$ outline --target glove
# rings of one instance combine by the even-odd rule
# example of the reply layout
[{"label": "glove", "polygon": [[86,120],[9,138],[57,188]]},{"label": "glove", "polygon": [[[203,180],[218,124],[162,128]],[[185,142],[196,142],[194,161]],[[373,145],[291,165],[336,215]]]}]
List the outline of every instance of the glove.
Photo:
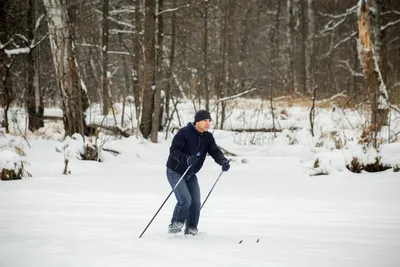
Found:
[{"label": "glove", "polygon": [[222,163],[222,171],[228,171],[230,167],[230,164],[228,160],[226,158]]},{"label": "glove", "polygon": [[194,155],[193,156],[189,156],[187,159],[187,165],[189,166],[193,166],[198,162],[198,158]]}]

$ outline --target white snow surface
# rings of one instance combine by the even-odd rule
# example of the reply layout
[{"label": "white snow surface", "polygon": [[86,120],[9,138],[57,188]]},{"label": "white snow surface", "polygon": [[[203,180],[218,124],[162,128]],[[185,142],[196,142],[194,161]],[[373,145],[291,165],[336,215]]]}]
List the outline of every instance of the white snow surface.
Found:
[{"label": "white snow surface", "polygon": [[[0,267],[40,267],[179,266],[203,267],[207,266],[248,267],[264,266],[281,267],[396,267],[400,266],[400,173],[390,169],[383,172],[354,174],[344,167],[355,154],[368,158],[376,154],[362,154],[349,143],[346,149],[338,150],[327,147],[314,148],[315,140],[307,136],[307,130],[297,132],[294,137],[285,132],[274,139],[268,137],[262,145],[252,145],[242,140],[238,133],[215,130],[214,135],[218,144],[229,151],[237,153],[238,157],[231,157],[231,169],[222,175],[202,211],[197,236],[173,235],[166,233],[176,200],[171,196],[142,237],[140,235],[171,191],[167,181],[165,165],[172,136],[165,140],[162,132],[157,144],[135,137],[110,140],[103,146],[119,151],[120,155],[102,152],[102,162],[82,161],[71,155],[79,152],[77,139],[68,139],[63,142],[49,138],[29,137],[29,147],[23,138],[6,136],[24,148],[27,169],[33,177],[12,181],[0,181]],[[203,168],[198,174],[203,201],[209,192],[221,171],[221,167],[208,157]],[[383,146],[380,152],[383,160],[394,164],[400,162],[400,144],[394,143]],[[330,175],[310,176],[309,172],[316,157],[327,170]],[[68,150],[70,175],[63,175],[66,144],[73,145]],[[288,146],[291,138],[297,138],[297,143]],[[320,124],[330,128],[329,123],[320,120]],[[9,144],[3,136],[0,145]],[[0,158],[6,159],[6,154],[0,151]],[[15,158],[15,154],[7,153],[8,157]],[[295,112],[299,117],[307,115]],[[189,120],[190,114],[183,118]],[[329,116],[321,111],[322,116]]]}]

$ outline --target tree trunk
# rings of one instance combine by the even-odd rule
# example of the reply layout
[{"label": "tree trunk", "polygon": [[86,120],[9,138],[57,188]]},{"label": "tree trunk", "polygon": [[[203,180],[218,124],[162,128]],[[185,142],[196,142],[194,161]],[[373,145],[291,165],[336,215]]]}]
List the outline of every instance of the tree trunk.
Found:
[{"label": "tree trunk", "polygon": [[308,26],[307,35],[307,39],[305,53],[306,69],[305,67],[306,77],[306,91],[311,94],[313,92],[314,82],[315,84],[314,77],[314,45],[315,27],[315,23],[314,0],[307,0],[307,17],[308,21],[307,26]]},{"label": "tree trunk", "polygon": [[103,115],[107,115],[110,107],[109,90],[108,68],[108,35],[109,37],[108,30],[108,10],[109,4],[108,0],[103,0],[103,17],[102,40],[102,64],[103,68],[102,69],[102,85],[103,107]]},{"label": "tree trunk", "polygon": [[[228,12],[227,7],[227,0],[225,0],[225,6],[221,9],[222,15],[221,27],[219,36],[220,40],[219,62],[218,65],[218,74],[216,78],[216,83],[215,87],[218,98],[223,98],[226,94],[226,67],[227,33],[227,16]],[[217,108],[216,122],[215,126],[221,129],[223,125],[223,119],[225,115],[225,103],[223,100],[221,103],[221,119],[218,115],[219,111]]]},{"label": "tree trunk", "polygon": [[287,4],[286,23],[287,26],[286,31],[287,46],[286,49],[286,69],[285,73],[286,87],[285,87],[287,91],[292,92],[295,88],[294,81],[293,76],[294,78],[293,58],[293,54],[294,40],[293,36],[294,32],[294,25],[293,8],[292,1],[294,0],[287,0]]},{"label": "tree trunk", "polygon": [[203,20],[203,41],[202,45],[203,59],[202,58],[203,62],[202,68],[203,66],[202,81],[202,87],[204,92],[205,106],[206,110],[209,110],[210,95],[209,88],[209,77],[208,79],[209,71],[209,58],[208,51],[209,47],[208,42],[209,37],[208,26],[208,5],[206,5],[204,9]]},{"label": "tree trunk", "polygon": [[10,26],[7,20],[7,10],[9,10],[9,1],[0,1],[0,31],[5,31],[0,35],[0,89],[1,103],[4,108],[4,120],[0,122],[0,126],[5,127],[6,133],[9,133],[9,129],[8,112],[10,106],[14,100],[15,96],[11,87],[10,74],[10,69],[14,61],[14,58],[9,58],[6,54],[4,50],[6,48],[6,44],[10,42],[9,38],[11,39],[8,33],[8,29],[10,29]]},{"label": "tree trunk", "polygon": [[[169,60],[169,64],[168,75],[167,74],[168,80],[166,92],[166,100],[165,98],[166,106],[165,108],[166,112],[166,116],[168,120],[171,120],[170,115],[170,101],[172,93],[171,89],[172,87],[173,79],[173,75],[175,62],[175,58],[176,40],[177,39],[176,34],[176,12],[172,12],[171,23],[171,44]],[[176,4],[176,0],[173,0],[173,8],[175,8],[177,3]]]},{"label": "tree trunk", "polygon": [[304,26],[305,16],[303,7],[304,3],[299,0],[293,0],[293,16],[296,20],[295,24],[293,44],[293,52],[294,57],[293,62],[294,70],[293,74],[294,84],[295,89],[303,93],[304,93],[306,89],[305,80],[305,31]]},{"label": "tree trunk", "polygon": [[[162,78],[162,69],[163,43],[163,14],[157,17],[158,30],[157,34],[156,65],[155,64],[156,71],[155,76],[156,74],[155,82],[156,80],[155,86],[156,86],[155,90],[154,101],[154,109],[152,121],[151,137],[151,141],[155,143],[158,142],[158,132],[160,127],[161,121],[161,89],[163,85]],[[163,11],[163,0],[158,0],[158,13]]]},{"label": "tree trunk", "polygon": [[[127,92],[130,85],[129,84],[130,79],[129,74],[129,70],[126,58],[125,56],[122,56],[122,61],[124,77],[123,91],[122,96],[122,104],[123,104],[122,108],[121,123],[121,127],[124,127],[125,112],[126,106]],[[122,33],[119,33],[118,38],[119,36],[119,41],[122,45],[123,42]]]},{"label": "tree trunk", "polygon": [[57,82],[59,88],[63,106],[63,122],[66,135],[71,135],[79,132],[82,136],[86,131],[86,126],[84,118],[84,112],[89,105],[86,90],[83,89],[77,68],[73,47],[73,43],[69,28],[68,16],[65,5],[59,0],[43,0],[44,5],[47,12],[47,18],[49,33],[50,43]]},{"label": "tree trunk", "polygon": [[155,78],[155,10],[156,6],[155,4],[155,0],[145,0],[144,40],[143,48],[144,52],[144,66],[145,66],[143,78],[143,85],[142,92],[143,90],[142,105],[142,115],[141,119],[140,128],[143,137],[147,139],[151,133],[152,124],[153,108],[153,89]]},{"label": "tree trunk", "polygon": [[[28,128],[30,131],[34,131],[44,126],[43,117],[44,109],[40,92],[40,88],[37,88],[35,81],[35,65],[34,52],[31,48],[27,56],[27,74],[26,89],[27,87],[26,96],[26,104],[28,115]],[[27,38],[30,43],[32,43],[34,38],[35,16],[35,0],[28,0],[27,19]]]},{"label": "tree trunk", "polygon": [[135,27],[136,25],[135,37],[133,41],[134,58],[133,61],[133,90],[135,110],[136,120],[137,121],[136,136],[140,135],[139,134],[139,129],[141,110],[141,102],[142,100],[140,96],[141,89],[140,80],[140,75],[141,71],[140,64],[142,59],[141,54],[142,56],[141,43],[141,38],[140,34],[142,30],[141,22],[140,0],[135,0]]},{"label": "tree trunk", "polygon": [[[10,63],[7,64],[6,62],[0,62],[0,72],[2,80],[1,84],[2,94],[3,95],[2,99],[2,103],[4,107],[4,119],[3,126],[5,127],[6,133],[9,133],[9,126],[8,111],[11,106],[11,105],[15,99],[15,95],[11,87],[11,83],[10,78],[11,75],[10,70],[12,65],[14,61],[14,59],[12,59]],[[2,50],[0,50],[0,59],[2,56]]]},{"label": "tree trunk", "polygon": [[368,1],[368,5],[365,1],[361,1],[361,10],[359,11],[358,26],[359,47],[360,59],[363,70],[367,93],[369,96],[371,104],[371,126],[367,129],[364,130],[362,137],[365,142],[372,144],[376,149],[379,145],[377,141],[378,134],[382,126],[386,124],[389,110],[388,99],[388,95],[383,78],[384,69],[382,64],[379,64],[380,62],[383,45],[383,40],[381,30],[381,9],[380,2],[373,0],[375,1]]}]

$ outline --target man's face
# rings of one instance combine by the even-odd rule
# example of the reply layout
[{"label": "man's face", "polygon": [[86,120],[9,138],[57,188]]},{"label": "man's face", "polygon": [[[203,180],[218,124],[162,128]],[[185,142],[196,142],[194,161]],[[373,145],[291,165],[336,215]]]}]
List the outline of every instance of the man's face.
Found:
[{"label": "man's face", "polygon": [[210,120],[208,119],[200,121],[197,121],[195,125],[197,130],[202,133],[203,132],[205,132],[209,130],[210,126]]}]

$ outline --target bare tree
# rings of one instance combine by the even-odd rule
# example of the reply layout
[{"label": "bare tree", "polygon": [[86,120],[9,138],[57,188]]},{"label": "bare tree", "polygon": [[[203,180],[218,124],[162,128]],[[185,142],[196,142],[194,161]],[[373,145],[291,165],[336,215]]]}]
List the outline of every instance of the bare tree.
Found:
[{"label": "bare tree", "polygon": [[102,68],[103,66],[102,75],[102,85],[103,107],[103,115],[107,115],[110,107],[109,87],[108,66],[108,38],[109,40],[108,23],[109,1],[107,0],[103,0],[103,16],[102,39]]},{"label": "bare tree", "polygon": [[[161,116],[160,118],[161,112],[161,88],[163,87],[162,76],[163,49],[164,25],[163,14],[157,16],[157,28],[156,53],[155,66],[156,70],[155,75],[155,84],[154,103],[154,107],[152,120],[151,137],[151,141],[155,143],[158,141],[158,133],[161,122]],[[163,12],[163,0],[158,0],[157,13]]]},{"label": "bare tree", "polygon": [[315,23],[314,0],[307,0],[307,30],[307,36],[305,53],[306,53],[305,57],[306,67],[305,66],[306,72],[306,88],[307,92],[312,93],[315,81],[314,80],[314,44],[314,40],[316,27]]},{"label": "bare tree", "polygon": [[39,85],[35,83],[36,69],[36,61],[34,57],[35,54],[31,44],[34,44],[35,34],[36,29],[40,24],[41,19],[35,24],[36,7],[35,2],[38,0],[28,0],[27,15],[27,42],[26,44],[29,49],[29,52],[27,56],[28,60],[27,68],[28,76],[27,74],[26,86],[27,90],[26,94],[26,104],[29,120],[28,126],[29,130],[34,131],[44,126],[43,118],[44,110],[44,105],[42,96],[41,91]]},{"label": "bare tree", "polygon": [[85,88],[82,87],[82,82],[79,76],[74,53],[74,48],[72,38],[70,33],[68,17],[66,8],[61,0],[43,0],[47,13],[47,20],[49,32],[50,42],[57,82],[63,105],[63,122],[66,135],[71,135],[75,133],[79,133],[83,135],[86,129],[84,117],[84,112],[88,106],[88,100]]},{"label": "bare tree", "polygon": [[15,94],[12,88],[11,81],[11,72],[10,70],[14,62],[14,57],[8,57],[5,51],[8,45],[12,42],[11,35],[8,31],[9,31],[11,24],[6,20],[7,11],[11,1],[1,1],[0,6],[0,80],[1,78],[0,87],[1,103],[4,108],[4,120],[1,122],[7,133],[9,132],[9,128],[8,111],[12,103],[15,99]]},{"label": "bare tree", "polygon": [[145,0],[145,8],[144,31],[144,41],[143,45],[144,55],[144,65],[145,67],[143,76],[142,113],[140,127],[141,132],[144,138],[148,138],[151,133],[152,124],[153,108],[153,88],[155,85],[155,60],[156,56],[155,49],[155,18],[156,4],[155,0]]},{"label": "bare tree", "polygon": [[369,96],[371,104],[371,127],[363,132],[363,137],[375,147],[378,147],[377,139],[378,133],[381,129],[382,126],[386,124],[389,110],[388,95],[382,73],[385,72],[380,63],[379,65],[383,46],[383,40],[381,30],[381,1],[368,1],[368,5],[365,0],[361,1],[358,22],[358,29],[360,50],[359,50],[361,63],[363,70],[367,94]]}]

